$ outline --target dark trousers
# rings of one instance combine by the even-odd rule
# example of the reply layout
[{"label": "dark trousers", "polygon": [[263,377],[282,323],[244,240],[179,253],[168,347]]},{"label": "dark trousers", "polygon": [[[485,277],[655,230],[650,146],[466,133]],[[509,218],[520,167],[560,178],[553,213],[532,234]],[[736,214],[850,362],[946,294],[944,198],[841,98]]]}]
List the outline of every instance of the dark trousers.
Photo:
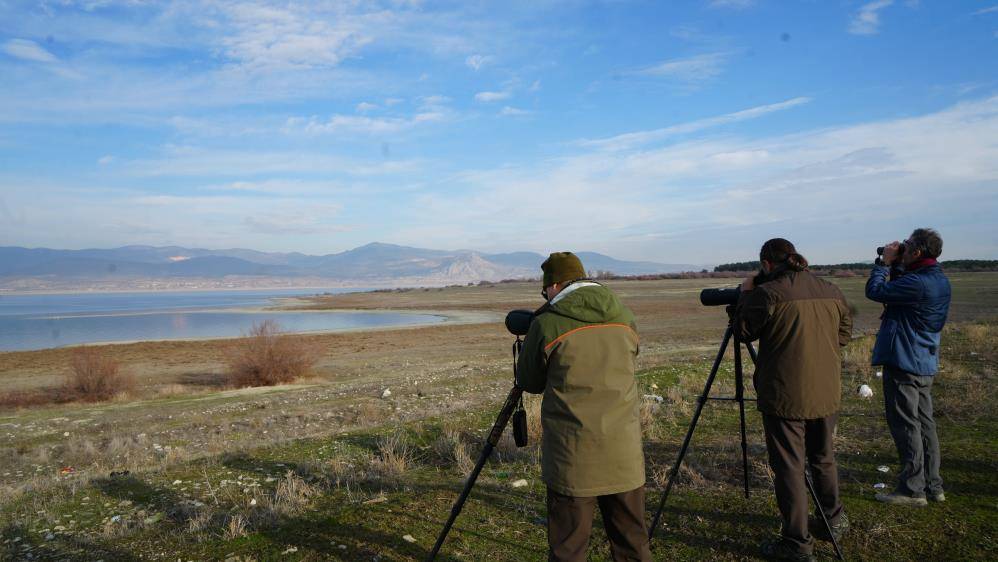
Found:
[{"label": "dark trousers", "polygon": [[837,524],[843,508],[839,498],[838,478],[833,446],[833,432],[837,419],[837,414],[812,420],[792,420],[764,414],[763,421],[770,465],[774,473],[775,494],[782,519],[782,535],[785,540],[798,546],[798,552],[809,553],[813,551],[814,539],[808,532],[808,515],[809,495],[805,481],[805,458],[811,470],[812,479],[823,511],[831,524]]},{"label": "dark trousers", "polygon": [[943,484],[940,474],[940,448],[933,413],[931,391],[934,376],[921,376],[886,366],[883,370],[883,384],[886,419],[900,458],[901,467],[896,488],[897,493],[915,497],[924,497],[926,493],[935,494],[943,491]]},{"label": "dark trousers", "polygon": [[562,495],[548,488],[547,495],[549,562],[564,562],[585,561],[591,532],[595,506],[599,507],[610,544],[612,560],[617,561],[632,561],[651,562],[651,556],[647,530],[644,518],[645,491],[643,486],[629,492],[593,497],[577,497]]}]

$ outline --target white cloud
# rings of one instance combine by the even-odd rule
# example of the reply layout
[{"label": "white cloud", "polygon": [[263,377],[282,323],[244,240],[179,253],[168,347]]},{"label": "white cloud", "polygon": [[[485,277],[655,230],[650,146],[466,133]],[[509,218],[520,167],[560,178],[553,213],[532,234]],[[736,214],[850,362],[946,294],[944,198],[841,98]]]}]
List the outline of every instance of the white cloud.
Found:
[{"label": "white cloud", "polygon": [[607,138],[577,141],[577,145],[605,150],[623,150],[646,144],[663,140],[677,135],[688,134],[723,125],[757,118],[773,113],[809,103],[812,99],[808,97],[797,97],[785,101],[751,108],[731,113],[657,129],[622,134]]},{"label": "white cloud", "polygon": [[106,165],[111,164],[115,159],[113,155],[106,155],[98,159],[98,164],[103,166]]},{"label": "white cloud", "polygon": [[[631,256],[673,263],[723,262],[754,255],[762,241],[773,236],[788,236],[802,248],[821,247],[812,261],[823,263],[859,260],[862,249],[888,237],[902,235],[916,226],[930,223],[943,231],[951,257],[991,255],[998,250],[991,232],[998,207],[998,96],[918,117],[882,121],[757,138],[729,136],[708,140],[698,139],[651,149],[639,147],[623,152],[586,151],[530,166],[505,167],[462,174],[446,194],[426,196],[409,211],[415,216],[442,217],[428,230],[400,230],[396,236],[425,235],[437,247],[449,247],[458,239],[465,247],[553,249],[558,248],[604,248],[617,256]],[[542,191],[558,204],[559,213],[552,215],[546,206],[522,205]],[[872,198],[896,203],[889,208],[871,203]],[[517,217],[517,228],[509,229],[509,216]],[[707,248],[712,248],[709,260],[702,258]]]},{"label": "white cloud", "polygon": [[480,102],[491,102],[504,100],[509,98],[511,94],[507,91],[493,92],[495,91],[483,91],[475,94],[474,99]]},{"label": "white cloud", "polygon": [[993,6],[980,9],[972,13],[972,15],[981,15],[990,13],[994,13],[998,12],[998,5]]},{"label": "white cloud", "polygon": [[351,178],[389,176],[414,173],[422,167],[423,163],[417,160],[359,160],[320,151],[286,150],[256,150],[216,149],[194,146],[170,146],[158,157],[133,160],[123,164],[120,171],[136,176],[223,178],[240,178],[244,181],[255,176],[278,174],[322,174],[326,177],[342,176]]},{"label": "white cloud", "polygon": [[2,49],[6,54],[19,59],[29,61],[47,63],[53,63],[59,60],[51,53],[33,41],[24,39],[11,39],[3,44]]},{"label": "white cloud", "polygon": [[358,112],[362,113],[378,109],[379,106],[375,104],[367,102],[361,102],[356,105],[355,110]]},{"label": "white cloud", "polygon": [[364,45],[374,40],[358,15],[342,13],[339,18],[322,19],[307,10],[295,8],[293,4],[278,7],[255,4],[235,3],[222,7],[233,32],[222,37],[220,42],[227,58],[252,69],[329,67],[338,65],[343,59],[354,54]]},{"label": "white cloud", "polygon": [[391,98],[386,98],[383,103],[388,107],[392,107],[405,101],[404,99],[400,98],[393,97]]},{"label": "white cloud", "polygon": [[524,116],[529,115],[533,112],[526,110],[517,108],[509,106],[504,106],[499,113],[500,115],[505,116]]},{"label": "white cloud", "polygon": [[720,74],[731,55],[727,52],[716,52],[684,58],[667,60],[645,68],[633,71],[632,74],[654,77],[659,77],[672,79],[690,84],[698,84],[711,80]]},{"label": "white cloud", "polygon": [[491,57],[486,56],[479,54],[469,55],[465,60],[465,64],[476,71],[480,70],[485,65],[491,61]]},{"label": "white cloud", "polygon": [[848,29],[849,33],[859,35],[873,35],[879,33],[880,21],[879,12],[893,4],[893,0],[878,0],[868,3],[861,7],[850,23]]},{"label": "white cloud", "polygon": [[446,115],[439,111],[424,111],[414,114],[411,118],[395,117],[388,117],[380,118],[364,116],[335,114],[324,120],[313,117],[307,119],[303,118],[289,118],[283,129],[285,133],[292,134],[298,132],[303,132],[307,134],[333,134],[338,133],[372,135],[396,134],[412,128],[420,124],[443,121]]},{"label": "white cloud", "polygon": [[540,90],[541,88],[541,80],[539,79],[534,81],[528,89],[528,91],[532,92],[536,92]]}]

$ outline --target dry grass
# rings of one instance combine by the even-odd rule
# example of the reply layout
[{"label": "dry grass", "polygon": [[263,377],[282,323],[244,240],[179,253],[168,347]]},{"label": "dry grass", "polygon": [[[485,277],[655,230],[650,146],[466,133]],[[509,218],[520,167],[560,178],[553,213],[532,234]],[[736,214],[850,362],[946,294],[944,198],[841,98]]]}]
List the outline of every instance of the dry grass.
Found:
[{"label": "dry grass", "polygon": [[271,507],[277,513],[283,515],[294,515],[303,511],[309,504],[312,499],[322,493],[319,488],[307,482],[300,476],[292,471],[288,471],[278,484],[271,501]]},{"label": "dry grass", "polygon": [[971,345],[978,351],[986,349],[994,349],[998,343],[998,336],[995,325],[987,324],[969,324],[962,326],[962,330]]},{"label": "dry grass", "polygon": [[852,340],[843,350],[843,368],[846,373],[865,374],[871,371],[870,361],[875,340],[875,336],[865,336]]},{"label": "dry grass", "polygon": [[437,456],[445,463],[454,466],[463,474],[469,474],[474,465],[474,462],[469,454],[467,445],[462,438],[460,431],[454,428],[446,427],[433,443],[433,449]]},{"label": "dry grass", "polygon": [[412,443],[408,434],[400,425],[387,435],[378,440],[378,456],[374,461],[372,467],[378,476],[387,483],[395,481],[403,475],[412,465],[415,459],[416,449]]},{"label": "dry grass", "polygon": [[248,527],[247,520],[240,514],[236,514],[229,518],[224,531],[224,535],[226,539],[230,540],[246,536]]},{"label": "dry grass", "polygon": [[79,400],[93,402],[108,400],[120,394],[131,392],[135,387],[135,381],[134,377],[121,371],[118,362],[99,349],[91,347],[84,347],[74,351],[71,360],[71,370],[65,381],[64,389],[67,396]]},{"label": "dry grass", "polygon": [[237,387],[268,386],[289,383],[308,374],[317,359],[317,353],[301,336],[284,335],[276,322],[268,320],[254,325],[246,337],[236,342],[227,352],[228,378],[231,385]]}]

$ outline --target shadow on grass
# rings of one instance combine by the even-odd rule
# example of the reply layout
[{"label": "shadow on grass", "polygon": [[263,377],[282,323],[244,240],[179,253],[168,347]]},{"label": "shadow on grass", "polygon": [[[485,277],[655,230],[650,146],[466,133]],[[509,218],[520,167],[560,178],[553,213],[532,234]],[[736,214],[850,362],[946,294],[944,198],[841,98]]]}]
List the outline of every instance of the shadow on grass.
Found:
[{"label": "shadow on grass", "polygon": [[[128,562],[138,561],[139,558],[125,551],[111,547],[103,543],[77,536],[55,535],[53,539],[47,541],[44,536],[31,532],[19,524],[11,524],[0,530],[0,536],[11,541],[0,546],[0,560],[96,560],[101,559]],[[16,538],[21,538],[16,542],[12,542]]]}]

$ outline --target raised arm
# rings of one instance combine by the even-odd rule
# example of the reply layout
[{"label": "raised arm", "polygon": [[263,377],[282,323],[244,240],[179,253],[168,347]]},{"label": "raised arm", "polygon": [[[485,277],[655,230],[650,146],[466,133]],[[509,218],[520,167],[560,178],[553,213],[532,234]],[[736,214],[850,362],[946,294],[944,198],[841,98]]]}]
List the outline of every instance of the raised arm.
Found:
[{"label": "raised arm", "polygon": [[893,281],[888,281],[889,268],[885,266],[874,266],[866,285],[866,298],[884,304],[911,304],[917,302],[922,293],[922,283],[915,275],[905,275]]}]

